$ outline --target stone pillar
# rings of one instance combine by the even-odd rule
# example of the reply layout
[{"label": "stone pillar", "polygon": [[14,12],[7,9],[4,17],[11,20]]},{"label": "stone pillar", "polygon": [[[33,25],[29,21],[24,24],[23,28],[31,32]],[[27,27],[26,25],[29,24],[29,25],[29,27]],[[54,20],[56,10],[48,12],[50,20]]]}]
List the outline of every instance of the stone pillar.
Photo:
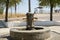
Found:
[{"label": "stone pillar", "polygon": [[29,12],[29,13],[26,14],[27,20],[27,29],[31,30],[33,27],[33,20],[34,14],[33,14]]}]

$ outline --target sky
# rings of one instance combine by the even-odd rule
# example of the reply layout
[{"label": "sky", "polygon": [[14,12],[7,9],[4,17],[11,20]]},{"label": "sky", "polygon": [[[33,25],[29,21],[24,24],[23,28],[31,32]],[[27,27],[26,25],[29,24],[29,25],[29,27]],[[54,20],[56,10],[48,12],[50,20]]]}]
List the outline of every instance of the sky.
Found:
[{"label": "sky", "polygon": [[[22,2],[17,5],[17,13],[27,13],[28,11],[28,0],[22,0]],[[36,0],[31,0],[31,12],[34,13],[35,8],[39,6],[38,3],[38,1]],[[44,12],[47,12],[48,10],[48,13],[50,9],[45,7],[43,8]],[[12,11],[14,14],[15,10],[14,7],[12,7]],[[9,8],[9,13],[11,13],[11,8]],[[4,11],[5,13],[5,10]]]},{"label": "sky", "polygon": [[[28,11],[28,0],[22,0],[22,2],[21,3],[17,5],[17,13],[27,13]],[[33,13],[35,8],[38,7],[38,1],[36,0],[31,0],[31,12]],[[14,6],[12,9],[13,14],[15,10],[14,11]],[[11,11],[11,7],[9,10],[9,14]]]}]

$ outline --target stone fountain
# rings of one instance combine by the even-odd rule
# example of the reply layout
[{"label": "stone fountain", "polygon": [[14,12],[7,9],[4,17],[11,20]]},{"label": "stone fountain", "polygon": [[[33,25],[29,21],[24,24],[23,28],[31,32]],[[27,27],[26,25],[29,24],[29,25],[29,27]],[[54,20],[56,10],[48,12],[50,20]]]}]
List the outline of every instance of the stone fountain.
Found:
[{"label": "stone fountain", "polygon": [[27,23],[26,27],[16,28],[12,28],[10,31],[10,35],[12,40],[47,40],[50,36],[50,32],[49,28],[41,27],[35,27],[33,24],[33,20],[34,22],[33,17],[35,15],[30,13],[30,12],[28,13],[27,14]]}]

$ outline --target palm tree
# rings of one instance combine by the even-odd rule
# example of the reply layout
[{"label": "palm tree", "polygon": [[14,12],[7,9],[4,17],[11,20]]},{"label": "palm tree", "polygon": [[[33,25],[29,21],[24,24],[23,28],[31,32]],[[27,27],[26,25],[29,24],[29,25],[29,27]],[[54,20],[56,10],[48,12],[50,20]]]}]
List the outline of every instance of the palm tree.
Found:
[{"label": "palm tree", "polygon": [[39,0],[39,5],[44,6],[50,6],[50,21],[53,21],[53,7],[57,6],[58,5],[59,7],[60,3],[60,0]]},{"label": "palm tree", "polygon": [[[4,8],[6,7],[5,22],[7,22],[8,21],[8,8],[9,8],[15,5],[15,0],[0,0],[0,3],[2,3],[3,5],[5,5]],[[16,3],[19,4],[21,2],[21,0],[16,0]],[[5,4],[6,4],[6,5]]]}]

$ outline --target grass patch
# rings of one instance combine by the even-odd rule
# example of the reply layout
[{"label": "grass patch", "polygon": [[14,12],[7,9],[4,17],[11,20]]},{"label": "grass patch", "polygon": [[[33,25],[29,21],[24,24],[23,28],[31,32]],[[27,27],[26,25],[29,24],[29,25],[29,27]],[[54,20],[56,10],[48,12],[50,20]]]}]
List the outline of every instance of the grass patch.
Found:
[{"label": "grass patch", "polygon": [[[26,14],[8,14],[8,18],[15,18],[26,17]],[[0,19],[6,18],[5,17],[5,15],[4,14],[0,14]]]}]

